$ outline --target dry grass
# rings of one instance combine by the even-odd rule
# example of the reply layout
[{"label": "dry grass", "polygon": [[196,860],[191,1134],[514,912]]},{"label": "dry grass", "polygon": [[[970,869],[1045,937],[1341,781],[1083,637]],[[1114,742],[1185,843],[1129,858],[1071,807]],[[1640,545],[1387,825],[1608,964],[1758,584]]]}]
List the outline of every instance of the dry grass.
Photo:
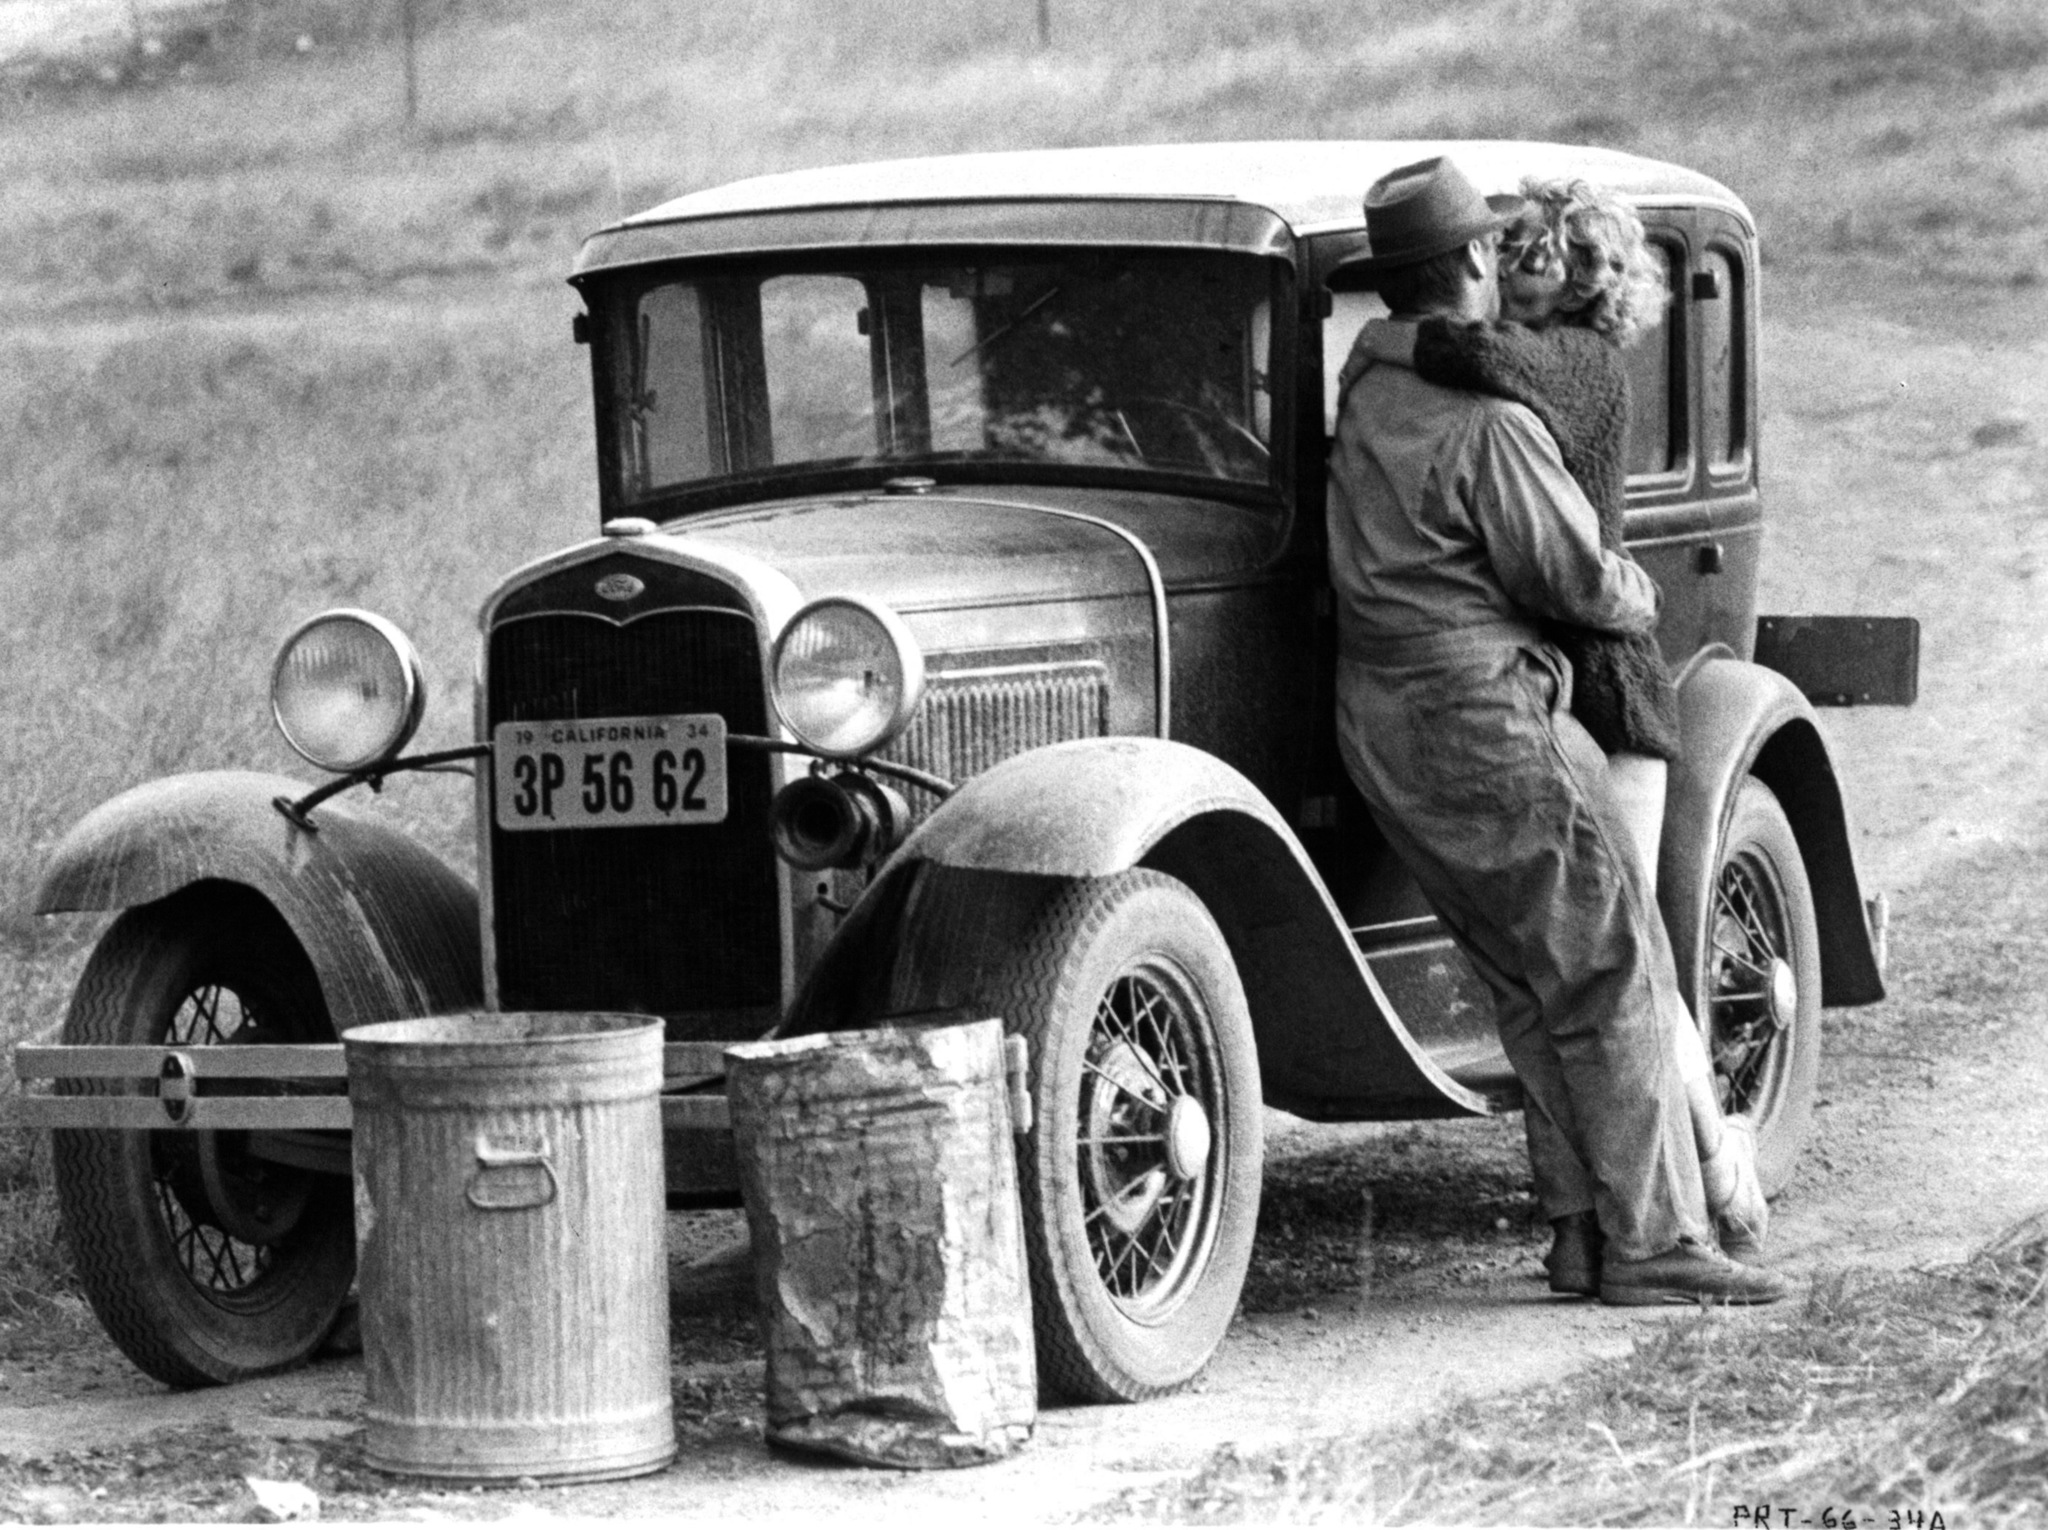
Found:
[{"label": "dry grass", "polygon": [[1960,1266],[1893,1275],[1837,1270],[1814,1281],[1802,1306],[1778,1316],[1703,1313],[1662,1327],[1624,1360],[1596,1365],[1553,1388],[1461,1405],[1399,1435],[1315,1441],[1286,1452],[1251,1455],[1225,1450],[1186,1482],[1127,1494],[1093,1517],[1188,1523],[1731,1525],[1736,1505],[1794,1505],[1816,1525],[1824,1505],[1879,1526],[1892,1510],[1942,1514],[1948,1526],[2035,1524],[2048,1464],[2048,1229],[2036,1217]]},{"label": "dry grass", "polygon": [[0,1134],[0,1356],[7,1350],[10,1331],[48,1326],[54,1318],[63,1329],[73,1329],[82,1304],[69,1265],[59,1243],[55,1206],[48,1190],[47,1140],[19,1132]]},{"label": "dry grass", "polygon": [[[59,831],[113,790],[180,770],[228,766],[288,767],[262,707],[270,655],[289,624],[326,605],[373,604],[413,631],[428,656],[436,705],[430,738],[467,738],[473,613],[496,575],[594,520],[593,495],[580,446],[587,415],[561,300],[513,295],[495,309],[446,313],[429,329],[403,309],[359,313],[341,327],[326,319],[230,316],[168,329],[114,324],[58,340],[0,334],[0,403],[20,439],[36,443],[0,495],[0,570],[15,598],[0,608],[0,639],[15,656],[4,685],[12,726],[0,732],[0,910],[0,938],[31,939],[22,909],[32,869]],[[464,835],[442,831],[438,848],[459,855]]]},{"label": "dry grass", "polygon": [[412,273],[556,271],[580,234],[602,218],[698,185],[795,165],[956,149],[1195,138],[1461,135],[1593,140],[1673,158],[1722,176],[1754,200],[1778,257],[1910,259],[1987,281],[2038,275],[2030,230],[2046,173],[2036,142],[2048,24],[2028,0],[1869,0],[1850,6],[1735,0],[1459,0],[1421,15],[1391,0],[1328,6],[1293,0],[1059,0],[1054,48],[1039,51],[1024,0],[767,0],[688,8],[641,0],[570,13],[535,0],[447,5],[421,44],[422,115],[404,123],[398,53],[389,38],[343,36],[288,61],[231,53],[219,72],[128,91],[40,92],[0,117],[0,161],[13,167],[0,263],[12,302],[187,301],[312,287],[355,291]]}]

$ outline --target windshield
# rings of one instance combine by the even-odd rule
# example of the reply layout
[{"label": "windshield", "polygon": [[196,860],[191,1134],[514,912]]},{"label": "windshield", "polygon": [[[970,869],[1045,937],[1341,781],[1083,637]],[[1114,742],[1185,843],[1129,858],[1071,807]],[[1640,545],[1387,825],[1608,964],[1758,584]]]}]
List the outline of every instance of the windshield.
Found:
[{"label": "windshield", "polygon": [[1280,263],[1224,253],[1064,251],[1002,258],[916,259],[864,251],[859,261],[704,266],[633,287],[610,310],[610,416],[626,503],[692,489],[877,466],[895,473],[988,477],[995,467],[1059,476],[1133,472],[1259,486],[1271,482],[1270,318]]}]

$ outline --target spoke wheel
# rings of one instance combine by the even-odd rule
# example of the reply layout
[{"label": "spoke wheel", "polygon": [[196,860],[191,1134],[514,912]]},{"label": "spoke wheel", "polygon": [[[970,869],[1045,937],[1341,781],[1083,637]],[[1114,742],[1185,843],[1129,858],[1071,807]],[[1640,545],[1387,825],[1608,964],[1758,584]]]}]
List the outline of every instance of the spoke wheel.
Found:
[{"label": "spoke wheel", "polygon": [[1125,1401],[1162,1395],[1195,1377],[1224,1335],[1241,1291],[1256,1219],[1263,1151],[1257,1062],[1244,997],[1227,946],[1203,904],[1184,884],[1158,873],[1140,870],[1065,885],[1035,919],[990,1000],[1029,1038],[1036,1127],[1022,1146],[1020,1177],[1042,1383],[1054,1394],[1078,1400]]},{"label": "spoke wheel", "polygon": [[1704,954],[1694,1012],[1702,1016],[1716,1090],[1725,1114],[1748,1116],[1757,1127],[1759,1173],[1768,1194],[1783,1188],[1810,1127],[1820,1046],[1820,990],[1818,934],[1809,885],[1794,836],[1774,795],[1761,782],[1746,780],[1739,789],[1722,840],[1710,907],[1705,913]]},{"label": "spoke wheel", "polygon": [[[346,1299],[354,1270],[352,1213],[346,1181],[257,1158],[243,1132],[67,1130],[53,1134],[53,1162],[59,1203],[81,1283],[108,1334],[141,1369],[171,1385],[192,1386],[235,1380],[298,1363],[318,1349]],[[332,1039],[314,970],[281,918],[251,893],[189,893],[121,915],[88,962],[63,1032],[66,1042],[207,1047]],[[136,1087],[124,1082],[84,1080],[74,1086],[82,1092]]]},{"label": "spoke wheel", "polygon": [[1217,1063],[1195,1016],[1196,1006],[1169,971],[1154,969],[1119,976],[1099,1000],[1087,1047],[1078,1113],[1077,1164],[1089,1248],[1104,1289],[1123,1311],[1140,1320],[1156,1320],[1185,1296],[1213,1238],[1219,1177],[1208,1172],[1213,1133],[1209,1123],[1223,1106]]}]

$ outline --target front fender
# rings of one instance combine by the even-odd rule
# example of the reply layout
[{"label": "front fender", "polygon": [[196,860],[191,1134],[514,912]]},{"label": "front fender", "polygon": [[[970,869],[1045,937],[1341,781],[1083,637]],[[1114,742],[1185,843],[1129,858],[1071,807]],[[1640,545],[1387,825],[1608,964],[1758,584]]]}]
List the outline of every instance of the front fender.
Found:
[{"label": "front fender", "polygon": [[1371,972],[1297,838],[1264,795],[1233,767],[1197,749],[1163,740],[1120,737],[1071,741],[1022,754],[970,780],[933,812],[868,891],[814,972],[798,1007],[799,1025],[824,1028],[912,1008],[947,1008],[972,996],[971,974],[926,970],[926,953],[1001,949],[1060,879],[1103,877],[1141,864],[1174,875],[1201,896],[1228,941],[1249,1001],[1268,1103],[1322,1119],[1397,1119],[1489,1113],[1493,1105],[1440,1068],[1411,1037]]},{"label": "front fender", "polygon": [[1723,652],[1709,654],[1689,667],[1679,681],[1682,754],[1670,771],[1658,892],[1678,966],[1682,992],[1693,993],[1706,959],[1704,911],[1710,907],[1722,834],[1742,777],[1752,775],[1772,789],[1788,818],[1812,885],[1820,942],[1824,1006],[1869,1004],[1884,998],[1884,985],[1866,915],[1841,788],[1810,704],[1786,677]]},{"label": "front fender", "polygon": [[133,788],[94,809],[58,841],[33,897],[36,913],[111,910],[153,902],[201,881],[218,880],[249,886],[266,898],[293,929],[316,969],[336,1027],[477,1008],[482,1002],[480,929],[476,891],[437,858],[402,835],[331,802],[315,810],[316,834],[292,825],[272,804],[275,796],[303,796],[304,784],[279,776],[242,772],[210,772],[172,777]]}]

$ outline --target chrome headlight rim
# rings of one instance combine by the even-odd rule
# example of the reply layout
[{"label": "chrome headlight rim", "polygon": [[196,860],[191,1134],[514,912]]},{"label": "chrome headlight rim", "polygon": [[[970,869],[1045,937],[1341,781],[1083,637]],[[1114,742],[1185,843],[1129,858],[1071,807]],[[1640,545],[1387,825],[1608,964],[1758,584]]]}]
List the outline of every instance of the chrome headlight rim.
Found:
[{"label": "chrome headlight rim", "polygon": [[[426,672],[416,646],[397,624],[369,610],[343,607],[325,610],[299,623],[280,642],[271,672],[270,696],[273,721],[287,744],[311,765],[339,776],[375,769],[395,758],[413,738],[423,718],[427,699]],[[376,748],[346,757],[324,758],[313,750],[293,731],[280,700],[280,685],[295,647],[310,633],[321,626],[349,622],[367,629],[393,653],[403,685],[402,703],[395,723]]]},{"label": "chrome headlight rim", "polygon": [[[921,703],[926,675],[922,650],[901,616],[885,605],[862,596],[841,594],[821,597],[805,603],[784,626],[772,646],[770,658],[770,699],[778,717],[803,748],[822,758],[832,760],[856,760],[884,749],[907,729]],[[855,746],[829,744],[811,735],[792,718],[784,699],[783,666],[789,644],[815,616],[835,608],[852,609],[877,625],[895,657],[901,681],[896,706],[880,726]]]}]

